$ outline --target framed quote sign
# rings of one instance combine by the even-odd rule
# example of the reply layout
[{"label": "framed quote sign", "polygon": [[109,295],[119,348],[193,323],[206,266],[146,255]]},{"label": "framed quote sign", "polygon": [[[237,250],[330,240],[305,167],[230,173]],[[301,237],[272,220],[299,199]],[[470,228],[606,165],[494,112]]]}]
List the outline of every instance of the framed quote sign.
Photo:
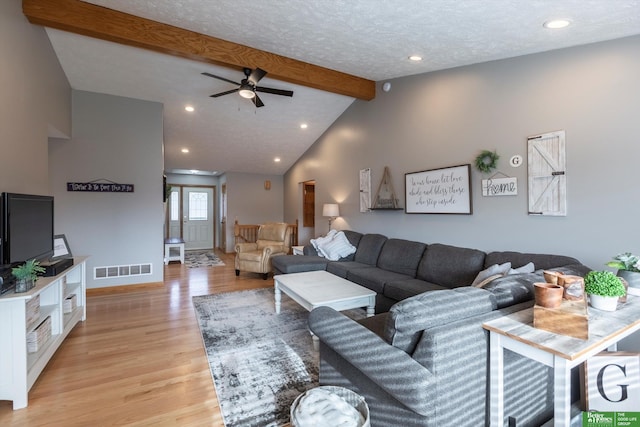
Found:
[{"label": "framed quote sign", "polygon": [[405,213],[440,214],[472,214],[472,206],[470,172],[470,164],[456,166],[409,173],[405,173],[405,188],[406,202]]}]

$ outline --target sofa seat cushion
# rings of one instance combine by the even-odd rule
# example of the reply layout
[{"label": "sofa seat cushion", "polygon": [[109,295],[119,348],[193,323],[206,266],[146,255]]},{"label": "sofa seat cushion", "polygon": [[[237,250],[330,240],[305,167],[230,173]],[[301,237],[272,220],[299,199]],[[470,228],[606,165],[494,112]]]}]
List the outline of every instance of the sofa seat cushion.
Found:
[{"label": "sofa seat cushion", "polygon": [[493,311],[496,307],[495,297],[490,292],[473,287],[462,287],[454,289],[440,290],[423,293],[396,303],[391,309],[385,326],[384,339],[395,347],[412,354],[425,329],[462,319]]},{"label": "sofa seat cushion", "polygon": [[343,278],[346,279],[349,271],[357,269],[366,268],[375,268],[368,264],[358,262],[354,261],[338,261],[336,262],[328,262],[326,267],[326,271]]},{"label": "sofa seat cushion", "polygon": [[397,301],[400,301],[427,291],[449,289],[440,285],[413,278],[415,279],[409,279],[397,281],[392,281],[385,284],[384,291],[384,295]]},{"label": "sofa seat cushion", "polygon": [[381,269],[379,268],[373,267],[371,268],[366,268],[354,269],[349,271],[346,278],[351,281],[374,291],[383,295],[386,282],[403,280],[412,278],[412,277],[391,271]]},{"label": "sofa seat cushion", "polygon": [[448,288],[453,288],[470,285],[474,280],[478,273],[485,268],[485,253],[479,250],[459,247],[441,244],[430,244],[427,248],[418,268],[416,277],[425,281],[439,284]]},{"label": "sofa seat cushion", "polygon": [[377,261],[377,266],[381,269],[407,275],[413,277],[415,277],[419,263],[427,246],[426,244],[418,242],[391,238],[385,242]]},{"label": "sofa seat cushion", "polygon": [[317,256],[282,255],[284,256],[273,257],[272,264],[275,274],[288,274],[308,271],[325,270],[328,262],[326,258]]}]

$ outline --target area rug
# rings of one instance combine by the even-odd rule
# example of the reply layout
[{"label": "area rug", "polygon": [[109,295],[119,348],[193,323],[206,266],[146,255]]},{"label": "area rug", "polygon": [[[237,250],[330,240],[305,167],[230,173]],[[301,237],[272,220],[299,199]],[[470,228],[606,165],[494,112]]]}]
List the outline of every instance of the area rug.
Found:
[{"label": "area rug", "polygon": [[213,252],[206,250],[195,250],[193,251],[185,251],[185,265],[189,268],[203,267],[207,267],[224,266],[224,262],[217,256]]},{"label": "area rug", "polygon": [[[289,408],[294,399],[300,394],[318,384],[318,352],[314,350],[311,336],[308,327],[308,312],[287,296],[282,294],[280,315],[275,314],[273,288],[192,297],[222,414],[226,427],[270,427],[281,426],[289,422]],[[349,310],[346,314],[353,318],[365,317],[365,310]]]}]

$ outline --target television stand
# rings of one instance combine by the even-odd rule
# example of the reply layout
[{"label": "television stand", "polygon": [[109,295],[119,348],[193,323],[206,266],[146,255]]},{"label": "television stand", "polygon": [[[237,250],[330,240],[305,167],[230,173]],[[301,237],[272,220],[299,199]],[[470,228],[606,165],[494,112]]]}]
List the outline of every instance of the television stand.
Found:
[{"label": "television stand", "polygon": [[86,319],[86,257],[76,257],[74,265],[61,273],[51,277],[40,277],[36,282],[35,287],[24,293],[7,292],[0,297],[0,347],[4,353],[0,367],[0,400],[12,400],[14,410],[26,407],[28,403],[28,392],[64,340],[77,323]]}]

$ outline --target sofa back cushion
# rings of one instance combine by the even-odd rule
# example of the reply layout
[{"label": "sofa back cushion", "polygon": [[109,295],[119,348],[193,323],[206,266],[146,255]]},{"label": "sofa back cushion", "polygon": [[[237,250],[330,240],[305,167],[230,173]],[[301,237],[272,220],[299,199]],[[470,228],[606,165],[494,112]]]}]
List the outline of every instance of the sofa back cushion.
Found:
[{"label": "sofa back cushion", "polygon": [[540,254],[525,253],[510,251],[498,251],[488,253],[485,258],[484,265],[485,268],[495,264],[502,264],[506,262],[511,262],[512,268],[518,268],[532,261],[536,270],[543,269],[550,269],[554,267],[558,267],[571,264],[579,264],[578,260],[574,258],[562,255]]},{"label": "sofa back cushion", "polygon": [[422,257],[427,245],[419,242],[391,238],[385,242],[377,261],[377,266],[382,269],[415,277],[418,265]]},{"label": "sofa back cushion", "polygon": [[[344,233],[350,243],[357,248],[358,248],[359,243],[363,235],[362,233],[357,232],[349,230],[343,230]],[[354,253],[342,258],[341,257],[341,261],[353,261],[355,257],[355,253]]]},{"label": "sofa back cushion", "polygon": [[393,305],[388,314],[383,337],[388,343],[408,353],[412,354],[424,330],[437,325],[441,325],[461,319],[492,311],[497,307],[494,295],[482,289],[471,287],[463,287],[455,289],[439,290],[424,293],[408,298]]},{"label": "sofa back cushion", "polygon": [[358,244],[356,252],[354,256],[354,261],[368,265],[375,266],[382,248],[387,239],[387,237],[380,234],[364,234],[361,238]]},{"label": "sofa back cushion", "polygon": [[485,253],[479,250],[459,247],[441,244],[429,244],[420,262],[417,273],[417,278],[451,288],[470,285],[474,280],[478,273],[483,269],[485,262]]}]

